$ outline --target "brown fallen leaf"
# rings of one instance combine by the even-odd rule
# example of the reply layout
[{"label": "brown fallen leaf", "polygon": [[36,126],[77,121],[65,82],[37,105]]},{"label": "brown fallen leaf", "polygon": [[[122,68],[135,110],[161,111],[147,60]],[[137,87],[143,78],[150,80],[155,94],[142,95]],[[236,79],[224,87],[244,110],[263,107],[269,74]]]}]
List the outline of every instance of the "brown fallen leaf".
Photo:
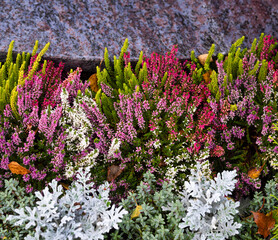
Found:
[{"label": "brown fallen leaf", "polygon": [[122,173],[123,169],[122,170],[119,166],[113,165],[108,167],[107,177],[107,181],[109,181],[109,182],[114,180]]},{"label": "brown fallen leaf", "polygon": [[262,171],[265,164],[265,161],[264,163],[259,169],[255,168],[251,168],[248,172],[248,176],[253,179],[255,179],[259,177]]},{"label": "brown fallen leaf", "polygon": [[[92,74],[89,79],[89,85],[92,91],[94,91],[96,94],[98,90],[99,90],[97,82],[98,82],[97,76],[96,72],[95,74]],[[101,65],[104,59],[102,59],[100,63],[99,67],[101,70]]]},{"label": "brown fallen leaf", "polygon": [[96,74],[92,74],[89,79],[89,85],[92,91],[94,91],[96,93],[98,91],[98,87],[97,83],[98,79],[97,78],[97,74],[95,73]]},{"label": "brown fallen leaf", "polygon": [[[208,56],[208,54],[203,54],[197,57],[197,58],[202,65],[204,65]],[[213,61],[211,57],[210,62],[212,62]]]},{"label": "brown fallen leaf", "polygon": [[13,161],[9,163],[8,166],[11,172],[15,174],[19,174],[24,175],[32,172],[30,171],[24,167],[21,166],[21,165],[14,161]]},{"label": "brown fallen leaf", "polygon": [[211,76],[212,70],[209,70],[209,71],[205,73],[202,75],[204,80],[206,84],[209,84],[211,81],[210,74]]},{"label": "brown fallen leaf", "polygon": [[64,182],[60,182],[60,183],[63,187],[64,188],[67,190],[69,190],[69,184],[63,183]]},{"label": "brown fallen leaf", "polygon": [[266,216],[264,213],[256,212],[251,211],[254,217],[254,220],[257,226],[258,226],[258,230],[257,234],[263,235],[264,239],[268,237],[270,235],[270,231],[275,225],[275,220],[272,216],[272,212],[269,216]]}]

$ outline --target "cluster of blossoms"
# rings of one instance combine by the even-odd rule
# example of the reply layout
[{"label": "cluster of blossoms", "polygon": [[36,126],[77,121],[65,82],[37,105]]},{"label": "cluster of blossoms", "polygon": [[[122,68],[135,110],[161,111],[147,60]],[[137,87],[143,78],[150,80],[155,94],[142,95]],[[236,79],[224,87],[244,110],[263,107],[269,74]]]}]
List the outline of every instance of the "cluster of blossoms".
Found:
[{"label": "cluster of blossoms", "polygon": [[[30,173],[17,177],[25,182],[26,191],[30,192],[36,189],[40,189],[54,179],[58,180],[67,179],[74,177],[76,169],[80,167],[93,166],[96,159],[100,153],[107,154],[110,146],[109,141],[103,132],[99,133],[94,131],[96,126],[101,127],[98,121],[94,123],[87,116],[85,112],[88,105],[96,108],[95,103],[89,95],[88,88],[88,83],[83,83],[80,78],[81,72],[80,68],[73,72],[62,82],[61,76],[63,68],[63,63],[57,69],[52,62],[47,62],[46,67],[34,73],[30,80],[27,72],[24,76],[24,83],[17,86],[18,95],[17,106],[18,115],[16,117],[8,103],[1,117],[1,138],[0,143],[1,147],[0,151],[1,159],[1,179],[11,177],[11,173],[7,170],[10,162],[15,161],[30,171]],[[107,148],[93,142],[98,137],[103,137],[102,141]],[[35,55],[31,61],[31,65],[36,57]]]},{"label": "cluster of blossoms", "polygon": [[[61,109],[57,108],[57,110],[51,114],[52,122],[50,122],[46,129],[46,135],[42,134],[41,128],[43,120],[41,115],[42,109],[50,105],[57,104],[51,99],[61,81],[61,76],[63,68],[62,63],[56,68],[52,62],[48,62],[46,66],[39,71],[35,72],[29,80],[28,73],[24,75],[24,82],[17,86],[18,95],[17,104],[18,117],[12,110],[10,104],[6,105],[3,115],[1,117],[1,124],[0,128],[1,134],[0,146],[1,166],[1,178],[7,178],[11,176],[7,171],[9,162],[14,161],[24,165],[31,173],[23,176],[23,181],[27,183],[26,191],[32,191],[33,185],[32,181],[46,181],[52,178],[50,162],[58,156],[50,152],[49,140],[51,143],[54,133],[57,144],[56,148],[63,150],[63,135],[61,131],[55,131],[61,114]],[[31,65],[36,60],[37,54],[31,60]],[[28,71],[32,71],[31,66]]]},{"label": "cluster of blossoms", "polygon": [[[118,95],[119,100],[113,103],[113,109],[115,112],[117,121],[106,119],[110,125],[114,125],[114,139],[118,139],[121,144],[117,155],[109,160],[115,164],[118,164],[123,171],[121,176],[133,189],[137,183],[134,184],[134,178],[141,176],[148,170],[155,173],[158,177],[176,182],[178,188],[191,167],[201,158],[204,160],[208,157],[209,151],[208,147],[213,140],[212,135],[208,133],[209,127],[215,116],[206,100],[209,97],[210,93],[205,83],[195,84],[190,76],[197,66],[192,65],[188,68],[187,63],[181,64],[176,56],[178,48],[174,46],[171,51],[164,56],[153,53],[150,58],[144,57],[141,66],[146,66],[148,73],[147,78],[133,89],[131,93]],[[107,90],[112,87],[102,81],[100,85],[103,93],[107,97],[113,98],[114,89]],[[130,67],[128,54],[124,54],[125,68]]]},{"label": "cluster of blossoms", "polygon": [[[109,179],[117,201],[126,195],[128,189],[134,189],[145,172],[149,170],[157,176],[159,182],[168,180],[175,184],[177,190],[198,160],[202,162],[209,160],[212,174],[227,169],[241,171],[237,178],[235,197],[239,198],[261,188],[261,178],[251,178],[248,173],[251,168],[265,166],[260,176],[265,176],[278,166],[273,153],[278,151],[270,136],[276,135],[272,125],[278,121],[277,108],[277,91],[278,73],[274,56],[277,51],[273,46],[277,41],[267,35],[261,42],[248,51],[237,49],[233,46],[226,61],[220,56],[210,77],[211,82],[197,81],[193,77],[200,69],[200,64],[193,61],[181,63],[176,56],[178,50],[175,45],[171,51],[163,55],[153,53],[149,58],[142,55],[134,70],[131,68],[130,57],[125,48],[114,64],[114,70],[105,59],[106,69],[98,70],[98,76],[105,79],[97,82],[98,91],[94,93],[89,88],[90,83],[80,79],[82,69],[78,68],[69,74],[65,81],[61,79],[63,64],[56,68],[50,61],[32,75],[24,74],[24,81],[17,86],[18,95],[17,102],[17,117],[8,103],[1,116],[0,143],[1,169],[2,177],[9,178],[11,174],[7,172],[9,162],[16,161],[31,172],[21,177],[27,185],[28,192],[37,187],[32,181],[38,181],[44,185],[53,179],[75,180],[75,171],[81,167],[91,166],[92,175],[97,185]],[[37,58],[36,54],[31,60],[31,66]],[[114,73],[115,81],[108,81]],[[112,174],[111,167],[118,170]]]},{"label": "cluster of blossoms", "polygon": [[[225,61],[223,55],[219,54],[215,66],[206,61],[203,68],[196,58],[182,64],[176,56],[178,50],[175,45],[171,51],[163,55],[154,53],[148,58],[141,54],[134,70],[132,69],[126,41],[119,59],[114,58],[114,69],[110,66],[107,49],[104,56],[106,68],[101,71],[97,69],[97,82],[81,81],[81,68],[72,71],[65,80],[62,79],[63,63],[57,67],[50,61],[45,61],[40,70],[33,71],[38,55],[32,57],[28,71],[19,77],[18,85],[13,91],[10,103],[2,102],[3,110],[0,115],[0,188],[5,178],[17,178],[27,191],[41,190],[51,182],[59,181],[76,182],[79,170],[86,169],[90,176],[89,182],[93,188],[103,188],[112,202],[118,202],[128,196],[128,192],[136,188],[146,172],[156,178],[157,190],[170,182],[176,192],[182,189],[185,181],[184,195],[187,212],[180,227],[188,228],[195,233],[195,238],[204,238],[204,230],[212,239],[216,238],[222,239],[236,234],[240,225],[230,222],[235,214],[238,204],[227,200],[225,196],[232,194],[235,200],[248,196],[258,190],[262,190],[266,180],[274,176],[278,168],[277,126],[278,122],[278,72],[277,68],[278,54],[275,47],[278,43],[274,38],[267,36],[260,39],[259,43],[254,42],[250,50],[238,48],[240,41],[234,43]],[[9,170],[10,162],[16,162],[28,172],[23,175],[13,175]],[[226,232],[226,222],[233,230],[233,234]],[[105,180],[109,182],[105,186],[101,185]],[[193,170],[197,164],[197,171]],[[228,190],[223,192],[225,186]]]},{"label": "cluster of blossoms", "polygon": [[[236,185],[237,197],[247,196],[250,192],[261,188],[261,182],[260,178],[253,178],[248,175],[248,171],[255,167],[261,167],[266,161],[267,151],[275,151],[272,140],[268,137],[274,133],[272,126],[278,120],[277,107],[277,87],[275,82],[278,72],[275,68],[273,61],[266,61],[276,51],[270,51],[270,47],[274,42],[268,36],[264,38],[261,54],[257,56],[256,52],[250,50],[242,54],[240,61],[239,54],[233,58],[232,53],[228,53],[230,58],[238,61],[236,66],[229,70],[229,60],[216,62],[217,70],[217,82],[210,83],[219,86],[216,96],[211,95],[208,100],[211,107],[216,116],[213,130],[216,137],[215,143],[219,142],[225,151],[225,155],[223,154],[215,164],[215,169],[235,169],[241,172]],[[261,175],[267,174],[269,170],[267,166]],[[214,157],[212,161],[216,161]]]}]

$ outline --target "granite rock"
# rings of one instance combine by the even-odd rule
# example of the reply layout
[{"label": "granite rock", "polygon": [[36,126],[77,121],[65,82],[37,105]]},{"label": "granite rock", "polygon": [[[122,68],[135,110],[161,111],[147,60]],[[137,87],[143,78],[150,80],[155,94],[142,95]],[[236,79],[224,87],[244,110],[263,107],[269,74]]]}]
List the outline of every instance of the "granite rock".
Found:
[{"label": "granite rock", "polygon": [[0,30],[1,34],[0,51],[0,57],[6,53],[11,40],[15,40],[14,52],[31,52],[36,39],[40,41],[39,50],[48,42],[52,43],[45,57],[58,61],[62,60],[69,66],[81,66],[86,72],[95,67],[103,57],[105,47],[108,48],[109,56],[118,55],[125,39],[129,38],[131,59],[137,59],[142,49],[148,57],[154,51],[162,54],[170,50],[175,43],[179,48],[178,56],[182,59],[190,58],[190,53],[193,49],[197,55],[207,53],[212,43],[216,43],[216,51],[226,53],[232,43],[242,36],[246,36],[245,44],[249,46],[254,38],[258,38],[262,32],[278,37],[278,0],[235,0],[231,1],[219,0],[94,0],[1,0],[0,5]]}]

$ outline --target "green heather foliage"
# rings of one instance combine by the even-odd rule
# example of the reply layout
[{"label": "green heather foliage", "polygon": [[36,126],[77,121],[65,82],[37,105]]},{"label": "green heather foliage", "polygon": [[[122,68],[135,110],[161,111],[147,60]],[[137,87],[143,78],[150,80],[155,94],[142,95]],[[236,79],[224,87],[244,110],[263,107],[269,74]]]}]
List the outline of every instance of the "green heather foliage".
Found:
[{"label": "green heather foliage", "polygon": [[[23,73],[27,71],[30,61],[30,57],[35,55],[37,51],[38,47],[38,41],[36,41],[35,45],[32,52],[32,56],[30,53],[25,54],[25,51],[21,54],[17,54],[16,60],[17,61],[13,62],[12,50],[13,50],[14,41],[11,41],[8,51],[6,61],[5,63],[0,63],[0,109],[2,113],[6,105],[10,103],[14,114],[18,118],[18,114],[16,110],[17,92],[16,88],[19,83],[21,84],[24,82],[23,77]],[[48,42],[39,54],[37,58],[32,67],[32,70],[29,72],[28,79],[32,78],[32,76],[37,69],[42,56],[47,50],[50,44]]]},{"label": "green heather foliage", "polygon": [[35,205],[35,195],[28,193],[26,193],[24,188],[20,187],[18,181],[15,179],[4,180],[4,189],[0,193],[0,238],[5,236],[7,240],[8,239],[18,240],[22,240],[24,236],[33,232],[35,228],[28,229],[27,231],[25,224],[16,227],[14,226],[15,220],[9,222],[6,219],[8,215],[13,214],[15,209],[23,208],[27,206],[32,207]]},{"label": "green heather foliage", "polygon": [[[261,177],[274,174],[275,167],[273,163],[277,162],[273,153],[275,151],[273,143],[269,140],[269,136],[273,134],[272,123],[277,120],[278,112],[277,104],[278,98],[277,79],[278,71],[275,69],[277,52],[275,48],[277,44],[277,40],[269,36],[262,34],[259,42],[255,39],[252,45],[251,49],[241,49],[240,47],[244,40],[244,36],[236,41],[231,47],[225,59],[222,54],[218,54],[218,60],[215,62],[216,66],[212,63],[208,64],[208,58],[203,68],[199,63],[201,67],[197,72],[206,73],[211,72],[210,77],[210,81],[207,86],[211,93],[211,95],[207,100],[216,115],[213,128],[214,136],[214,143],[223,147],[225,154],[220,157],[210,156],[210,160],[217,172],[227,169],[237,168],[241,173],[238,178],[236,198],[246,196],[262,186],[261,178],[252,178],[247,175],[251,169],[265,165]],[[210,57],[214,49],[214,45],[209,52]],[[268,164],[272,165],[272,168],[267,168]],[[193,55],[193,61],[197,62],[195,57]]]},{"label": "green heather foliage", "polygon": [[105,48],[104,58],[105,66],[107,67],[102,70],[97,66],[97,73],[98,83],[99,89],[95,96],[97,104],[102,111],[108,119],[111,124],[119,121],[118,117],[116,116],[116,112],[113,105],[119,98],[119,94],[131,95],[135,90],[139,92],[139,87],[142,83],[142,82],[147,80],[147,69],[146,64],[142,65],[143,56],[143,52],[140,53],[139,59],[135,68],[135,73],[132,71],[130,62],[127,63],[127,57],[128,39],[126,39],[122,48],[120,55],[118,59],[114,55],[114,65],[115,66],[111,67],[107,48]]}]

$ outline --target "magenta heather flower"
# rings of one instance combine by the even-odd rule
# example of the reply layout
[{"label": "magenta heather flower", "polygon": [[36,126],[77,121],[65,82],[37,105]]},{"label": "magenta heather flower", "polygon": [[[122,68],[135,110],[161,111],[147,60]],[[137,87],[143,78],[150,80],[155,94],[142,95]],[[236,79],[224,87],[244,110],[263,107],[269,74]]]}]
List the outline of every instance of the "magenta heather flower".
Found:
[{"label": "magenta heather flower", "polygon": [[28,193],[33,192],[33,188],[29,183],[26,187],[26,193]]},{"label": "magenta heather flower", "polygon": [[[58,110],[50,114],[53,121],[45,121],[44,131],[42,131],[42,124],[45,119],[42,111],[44,107],[43,103],[46,98],[52,98],[53,91],[61,81],[61,73],[63,64],[60,64],[58,68],[54,67],[53,63],[47,61],[46,72],[41,69],[34,73],[31,79],[26,79],[27,73],[24,74],[24,80],[23,84],[17,86],[18,96],[17,103],[19,119],[16,119],[11,112],[10,104],[6,105],[6,109],[0,123],[0,145],[4,148],[0,148],[1,164],[1,173],[8,168],[9,161],[15,161],[32,172],[24,177],[17,176],[30,185],[25,189],[30,192],[34,188],[43,187],[47,181],[46,178],[51,179],[53,176],[51,170],[52,158],[57,157],[51,149],[57,145],[63,147],[59,139],[59,135],[63,133],[63,129],[57,126],[61,115]],[[63,171],[63,164],[59,163],[60,171]],[[65,150],[61,148],[60,152]],[[34,61],[35,57],[30,61]],[[53,102],[52,106],[56,105]]]},{"label": "magenta heather flower", "polygon": [[[211,145],[211,162],[217,161],[223,167],[228,169],[236,166],[240,166],[240,171],[247,174],[248,170],[256,165],[260,165],[262,157],[267,152],[266,149],[274,149],[273,142],[268,141],[268,136],[273,134],[272,124],[277,121],[277,94],[276,77],[275,64],[272,58],[274,55],[269,50],[276,40],[267,35],[263,40],[261,49],[257,48],[255,52],[247,51],[240,56],[240,49],[229,52],[229,56],[225,61],[221,60],[216,61],[217,72],[208,86],[212,93],[209,99],[209,103],[215,115],[213,128],[215,136],[214,140],[216,145],[221,145],[225,151],[224,157],[229,161],[229,164],[222,163],[220,159],[217,159],[213,149],[213,145]],[[248,181],[242,177],[239,181],[236,192],[240,195],[244,191],[243,195],[248,194],[256,189],[252,182]],[[238,66],[228,65],[237,59]],[[220,127],[221,124],[226,126],[224,128]]]}]

